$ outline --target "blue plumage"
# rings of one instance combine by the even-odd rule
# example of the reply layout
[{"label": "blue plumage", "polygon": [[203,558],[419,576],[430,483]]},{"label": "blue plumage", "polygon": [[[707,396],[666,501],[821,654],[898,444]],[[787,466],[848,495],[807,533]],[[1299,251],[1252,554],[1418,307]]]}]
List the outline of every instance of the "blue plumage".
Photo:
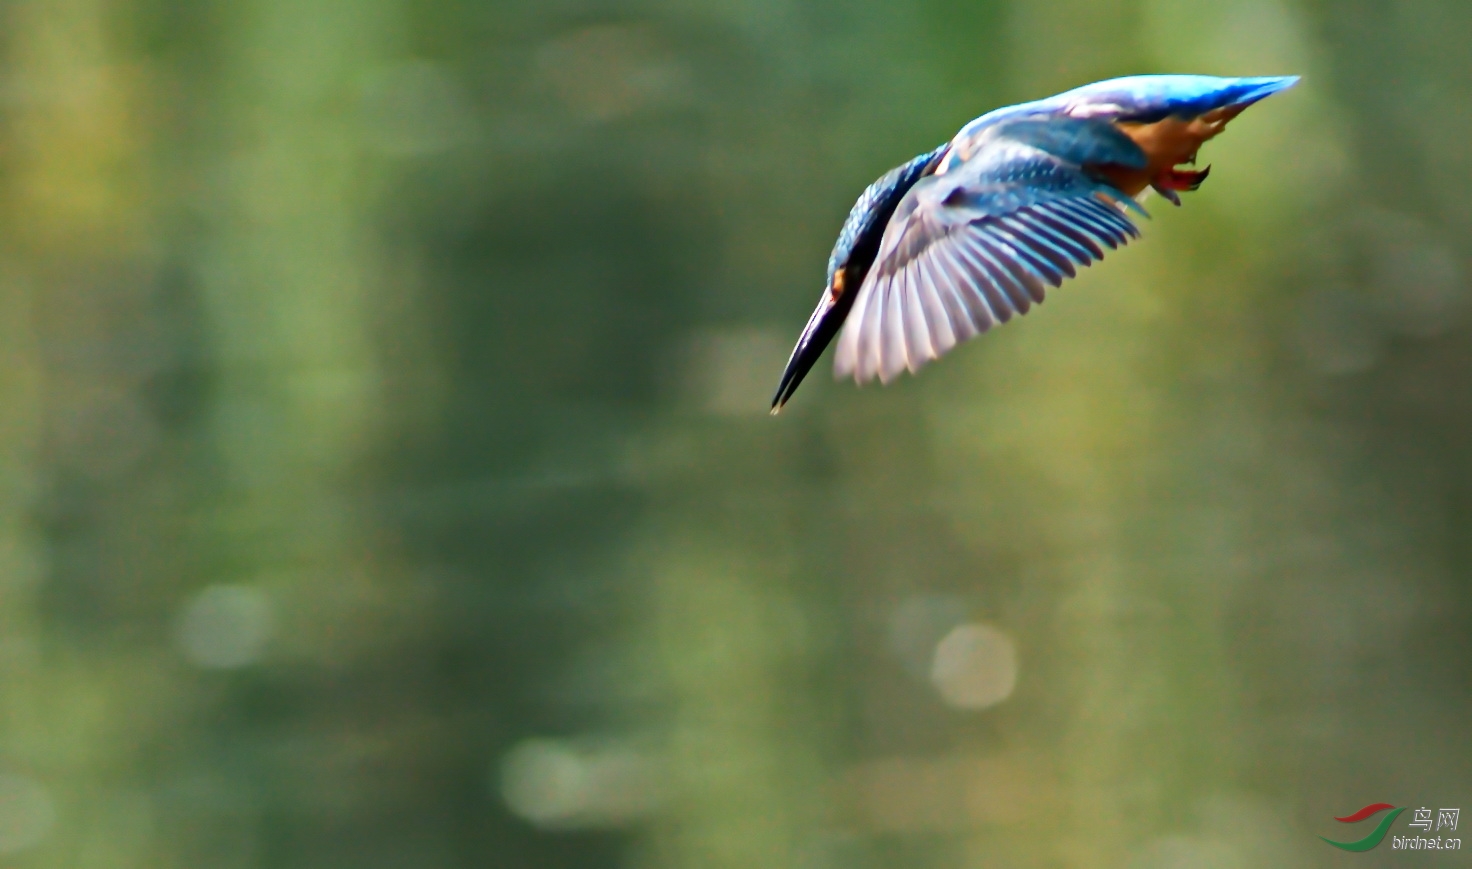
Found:
[{"label": "blue plumage", "polygon": [[885,174],[861,195],[843,226],[828,265],[828,283],[787,364],[772,404],[776,413],[842,327],[834,369],[841,376],[887,381],[908,367],[912,372],[957,344],[1029,310],[1052,287],[1139,234],[1125,212],[1144,213],[1133,197],[1150,186],[1178,205],[1177,191],[1196,190],[1208,173],[1175,168],[1194,161],[1197,149],[1249,105],[1296,83],[1297,77],[1222,78],[1190,75],[1148,75],[1097,82],[1052,97],[992,111],[968,123],[951,141]]},{"label": "blue plumage", "polygon": [[1139,145],[1108,121],[1090,118],[1028,116],[999,123],[993,128],[996,135],[1040,150],[1076,164],[1112,164],[1135,168],[1144,168],[1148,162],[1147,156]]},{"label": "blue plumage", "polygon": [[1044,99],[1001,108],[985,114],[966,125],[957,138],[1004,118],[1030,114],[1105,117],[1119,121],[1150,123],[1170,116],[1193,117],[1218,108],[1237,105],[1245,106],[1292,86],[1299,78],[1294,76],[1227,78],[1195,75],[1138,75],[1095,82]]},{"label": "blue plumage", "polygon": [[1146,75],[1114,79],[1087,85],[1053,98],[1097,104],[1115,104],[1121,107],[1120,121],[1150,123],[1169,116],[1194,117],[1222,107],[1248,105],[1291,86],[1298,81],[1298,76],[1231,78],[1191,75]]},{"label": "blue plumage", "polygon": [[827,276],[830,286],[836,272],[848,262],[862,242],[871,237],[877,247],[877,234],[882,232],[900,198],[921,178],[933,171],[935,162],[948,148],[948,143],[916,157],[899,167],[892,169],[865,189],[853,206],[841,229],[828,263]]}]

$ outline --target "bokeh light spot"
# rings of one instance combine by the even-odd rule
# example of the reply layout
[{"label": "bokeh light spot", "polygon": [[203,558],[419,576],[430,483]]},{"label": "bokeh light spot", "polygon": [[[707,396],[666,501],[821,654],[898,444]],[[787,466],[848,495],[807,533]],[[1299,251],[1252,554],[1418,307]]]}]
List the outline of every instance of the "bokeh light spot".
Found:
[{"label": "bokeh light spot", "polygon": [[259,660],[270,637],[272,622],[269,601],[259,589],[242,585],[213,585],[199,592],[182,608],[177,627],[177,641],[182,652],[191,663],[205,669],[232,669],[247,666]]},{"label": "bokeh light spot", "polygon": [[646,814],[654,802],[653,782],[645,759],[628,749],[614,745],[594,746],[548,738],[532,738],[519,743],[506,754],[501,764],[500,787],[505,804],[516,815],[539,827],[564,829],[619,827]]},{"label": "bokeh light spot", "polygon": [[1017,676],[1017,655],[1014,641],[1003,632],[989,625],[969,623],[955,627],[936,645],[931,671],[931,680],[946,703],[957,708],[974,710],[986,708],[1005,701],[1014,692]]}]

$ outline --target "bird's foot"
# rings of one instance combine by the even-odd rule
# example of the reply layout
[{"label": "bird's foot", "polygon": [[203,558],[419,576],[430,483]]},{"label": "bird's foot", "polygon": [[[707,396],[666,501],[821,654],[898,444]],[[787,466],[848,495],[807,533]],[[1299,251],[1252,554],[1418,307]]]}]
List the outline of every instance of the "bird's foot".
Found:
[{"label": "bird's foot", "polygon": [[1181,170],[1172,168],[1161,171],[1152,181],[1152,187],[1162,196],[1175,205],[1180,206],[1180,200],[1177,191],[1194,191],[1198,189],[1210,173],[1210,165],[1201,171],[1188,170]]},{"label": "bird's foot", "polygon": [[1153,182],[1154,186],[1165,189],[1191,191],[1197,190],[1210,173],[1210,166],[1198,171],[1192,170],[1168,169],[1164,170],[1157,175]]}]

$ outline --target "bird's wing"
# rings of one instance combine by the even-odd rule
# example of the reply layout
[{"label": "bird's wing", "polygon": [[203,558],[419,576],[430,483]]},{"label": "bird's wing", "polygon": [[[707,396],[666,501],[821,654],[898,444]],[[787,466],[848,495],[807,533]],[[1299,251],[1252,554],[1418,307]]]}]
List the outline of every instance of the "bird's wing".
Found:
[{"label": "bird's wing", "polygon": [[835,358],[835,374],[864,383],[876,377],[886,383],[905,369],[913,372],[966,339],[1007,321],[1043,301],[1045,291],[1140,233],[1123,209],[1140,210],[1131,198],[1085,171],[1086,166],[1103,164],[1144,165],[1144,154],[1108,122],[1054,117],[1000,124],[971,146],[967,159],[944,174],[921,179],[900,202],[885,231],[875,262],[862,284],[840,337]]}]

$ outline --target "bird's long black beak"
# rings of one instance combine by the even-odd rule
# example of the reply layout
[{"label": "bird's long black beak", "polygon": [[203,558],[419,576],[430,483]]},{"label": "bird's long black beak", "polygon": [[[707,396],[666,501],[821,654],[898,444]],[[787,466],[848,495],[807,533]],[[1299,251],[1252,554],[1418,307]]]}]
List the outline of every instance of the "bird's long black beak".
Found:
[{"label": "bird's long black beak", "polygon": [[841,328],[853,305],[856,292],[840,292],[836,297],[831,287],[824,290],[823,295],[803,331],[787,363],[772,401],[771,414],[776,415],[787,402]]}]

